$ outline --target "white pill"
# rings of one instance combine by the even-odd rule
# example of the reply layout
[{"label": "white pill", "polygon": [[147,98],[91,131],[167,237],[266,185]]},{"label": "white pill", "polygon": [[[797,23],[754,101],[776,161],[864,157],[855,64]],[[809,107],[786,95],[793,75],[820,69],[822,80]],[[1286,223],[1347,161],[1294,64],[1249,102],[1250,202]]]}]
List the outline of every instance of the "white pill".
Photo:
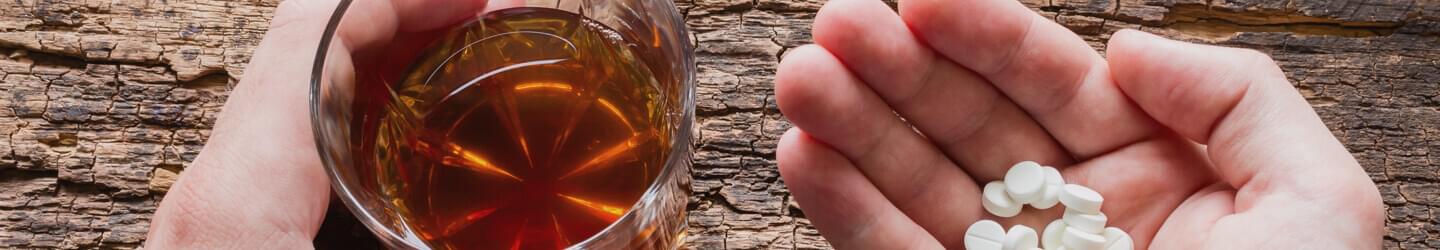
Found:
[{"label": "white pill", "polygon": [[1104,200],[1102,196],[1097,192],[1089,188],[1080,185],[1072,184],[1065,184],[1058,200],[1069,209],[1079,210],[1079,211],[1092,214],[1099,213]]},{"label": "white pill", "polygon": [[1015,225],[1007,232],[1002,249],[1007,250],[1025,250],[1034,248],[1038,246],[1038,235],[1035,230],[1023,225]]},{"label": "white pill", "polygon": [[973,224],[967,229],[964,240],[965,249],[976,250],[1001,250],[1006,237],[1006,233],[1003,227],[995,221],[987,220],[980,220]]},{"label": "white pill", "polygon": [[1012,166],[1007,172],[1004,178],[1006,185],[1006,190],[1011,197],[1019,203],[1023,204],[1037,201],[1042,197],[1045,178],[1044,172],[1041,165],[1031,161],[1023,161]]},{"label": "white pill", "polygon": [[1104,250],[1132,250],[1134,247],[1133,239],[1124,231],[1114,227],[1107,227],[1102,234],[1106,239]]},{"label": "white pill", "polygon": [[1013,217],[1021,212],[1022,204],[1015,202],[1005,191],[1007,185],[1002,181],[993,181],[986,184],[982,192],[982,206],[990,213],[996,216],[1005,217]]},{"label": "white pill", "polygon": [[1104,213],[1087,213],[1072,209],[1067,208],[1063,214],[1062,219],[1068,227],[1095,234],[1099,234],[1103,232],[1107,222],[1108,218]]},{"label": "white pill", "polygon": [[1065,223],[1061,219],[1057,219],[1048,224],[1044,229],[1041,238],[1042,246],[1046,249],[1054,249],[1062,247],[1061,238],[1066,227]]},{"label": "white pill", "polygon": [[1062,237],[1062,245],[1069,249],[1082,250],[1099,250],[1105,245],[1105,238],[1100,235],[1082,231],[1073,227],[1067,227]]},{"label": "white pill", "polygon": [[1038,209],[1047,209],[1056,205],[1059,201],[1059,196],[1064,185],[1063,177],[1058,170],[1052,167],[1044,167],[1045,183],[1041,198],[1037,201],[1028,204]]}]

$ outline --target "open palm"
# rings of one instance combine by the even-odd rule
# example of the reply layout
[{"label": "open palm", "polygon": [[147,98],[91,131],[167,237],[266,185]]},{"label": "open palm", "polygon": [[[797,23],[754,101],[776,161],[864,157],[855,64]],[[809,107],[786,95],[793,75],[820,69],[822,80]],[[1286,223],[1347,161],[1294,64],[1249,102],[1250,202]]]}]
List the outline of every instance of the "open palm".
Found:
[{"label": "open palm", "polygon": [[1175,42],[1133,30],[1114,33],[1108,45],[1108,61],[1072,32],[1011,0],[902,0],[898,15],[876,0],[831,0],[817,15],[813,33],[817,44],[793,49],[782,61],[776,81],[777,102],[794,126],[781,140],[778,157],[782,175],[808,218],[835,247],[850,249],[963,248],[964,231],[978,219],[995,219],[1005,225],[1025,224],[1039,231],[1064,209],[1029,209],[1014,218],[994,218],[980,207],[980,186],[1001,178],[1010,165],[1026,159],[1060,168],[1067,182],[1089,186],[1104,195],[1109,225],[1129,231],[1139,248],[1172,249],[1356,249],[1379,248],[1383,227],[1382,205],[1374,184],[1267,56],[1254,51]]}]

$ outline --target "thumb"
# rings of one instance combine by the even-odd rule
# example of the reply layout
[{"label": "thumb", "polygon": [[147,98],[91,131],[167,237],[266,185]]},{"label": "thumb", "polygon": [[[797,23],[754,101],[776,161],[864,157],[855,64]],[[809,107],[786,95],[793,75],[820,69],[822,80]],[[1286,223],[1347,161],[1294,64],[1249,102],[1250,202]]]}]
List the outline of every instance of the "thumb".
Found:
[{"label": "thumb", "polygon": [[145,247],[158,249],[223,248],[289,249],[309,245],[323,218],[329,196],[328,181],[315,148],[309,122],[308,95],[309,64],[313,62],[316,49],[329,17],[340,1],[292,1],[284,1],[277,9],[269,30],[252,57],[245,76],[231,92],[206,145],[162,200],[153,218]]},{"label": "thumb", "polygon": [[1290,83],[1278,66],[1265,54],[1250,50],[1184,43],[1133,30],[1124,30],[1113,35],[1108,46],[1108,58],[1113,76],[1122,91],[1156,120],[1191,140],[1207,145],[1207,152],[1219,176],[1237,190],[1234,211],[1239,214],[1263,204],[1290,204],[1266,202],[1269,194],[1292,194],[1311,208],[1329,210],[1340,220],[1334,225],[1355,225],[1349,237],[1373,237],[1377,246],[1383,223],[1383,214],[1378,191],[1359,164],[1327,128],[1316,113]]},{"label": "thumb", "polygon": [[[282,3],[277,9],[269,30],[254,54],[244,77],[231,93],[211,136],[202,151],[184,172],[162,201],[152,220],[147,246],[153,248],[226,248],[287,249],[310,245],[322,221],[329,199],[329,182],[317,153],[310,122],[309,101],[311,68],[322,34],[342,0],[290,0]],[[335,32],[338,38],[327,56],[331,67],[348,68],[351,49],[368,46],[381,46],[390,41],[400,27],[430,28],[471,17],[487,5],[485,0],[411,0],[381,1],[350,1],[341,25]],[[443,5],[443,10],[427,11]],[[500,0],[511,5],[519,2]]]}]

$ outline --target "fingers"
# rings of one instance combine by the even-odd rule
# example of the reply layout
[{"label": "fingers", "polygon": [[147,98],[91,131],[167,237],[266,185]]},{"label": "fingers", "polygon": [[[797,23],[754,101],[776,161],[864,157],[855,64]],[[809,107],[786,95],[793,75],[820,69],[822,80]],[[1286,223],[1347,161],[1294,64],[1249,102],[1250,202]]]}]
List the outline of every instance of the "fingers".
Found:
[{"label": "fingers", "polygon": [[900,14],[913,32],[925,43],[947,58],[981,75],[1040,123],[1056,140],[1078,158],[1085,159],[1142,139],[1155,131],[1156,125],[1138,109],[1132,105],[1112,83],[1104,60],[1080,38],[1065,28],[1031,11],[1019,2],[1006,0],[908,0],[900,3]]},{"label": "fingers", "polygon": [[[473,18],[487,8],[487,3],[494,3],[491,9],[520,6],[522,0],[396,0],[392,1],[352,1],[336,33],[353,49],[363,49],[375,47],[390,42],[397,32],[417,32],[440,28]],[[329,21],[324,18],[329,16],[328,12],[320,16],[305,16],[293,18],[309,21]],[[276,19],[284,19],[289,18],[278,11]]]},{"label": "fingers", "polygon": [[[1254,51],[1177,42],[1136,31],[1126,30],[1112,36],[1109,53],[1113,73],[1121,89],[1142,108],[1163,124],[1191,139],[1208,145],[1208,153],[1220,177],[1237,189],[1236,211],[1242,213],[1261,204],[1333,208],[1335,223],[1361,226],[1337,228],[1337,235],[1374,238],[1376,246],[1384,223],[1378,191],[1351,155],[1332,135],[1309,105],[1290,84],[1278,67],[1267,56]],[[1303,202],[1265,202],[1266,199],[1288,200],[1297,199]]]},{"label": "fingers", "polygon": [[839,249],[940,249],[939,243],[889,202],[873,184],[869,182],[859,169],[842,155],[820,142],[816,141],[798,129],[792,128],[780,139],[777,154],[781,174],[795,199],[803,208],[806,216],[832,245]]},{"label": "fingers", "polygon": [[791,51],[778,68],[776,82],[776,98],[781,110],[792,123],[818,141],[823,142],[848,159],[898,208],[934,235],[962,235],[967,226],[983,214],[981,208],[973,203],[979,196],[978,185],[922,137],[898,118],[888,106],[862,83],[849,74],[837,60],[822,48],[815,46],[802,46]]},{"label": "fingers", "polygon": [[[489,1],[485,0],[392,0],[388,2],[392,5],[399,22],[401,31],[417,31],[433,29],[452,24],[474,17],[481,12]],[[496,2],[504,2],[511,5],[519,0],[499,0]],[[383,3],[387,1],[370,1]]]},{"label": "fingers", "polygon": [[1001,179],[1010,165],[1023,160],[1030,160],[1049,165],[1064,166],[1070,163],[1070,157],[1039,124],[981,77],[944,58],[936,57],[930,48],[916,40],[902,20],[882,2],[869,0],[836,0],[827,3],[817,15],[813,30],[816,42],[831,52],[890,106],[906,119],[979,182]]}]

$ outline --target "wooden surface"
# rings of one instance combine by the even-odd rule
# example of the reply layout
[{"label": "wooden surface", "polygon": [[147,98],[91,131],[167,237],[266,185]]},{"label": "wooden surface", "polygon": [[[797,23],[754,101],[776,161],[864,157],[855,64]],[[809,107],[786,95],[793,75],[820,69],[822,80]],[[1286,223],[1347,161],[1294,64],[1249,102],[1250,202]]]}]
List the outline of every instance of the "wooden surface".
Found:
[{"label": "wooden surface", "polygon": [[[142,243],[155,205],[173,180],[204,143],[218,111],[264,31],[277,0],[16,0],[0,2],[0,171],[0,248],[133,248]],[[1121,28],[1136,28],[1175,38],[1257,49],[1270,53],[1378,184],[1388,207],[1386,249],[1440,249],[1440,88],[1440,0],[1363,1],[1161,0],[1023,0],[1028,6],[1078,32],[1100,50],[1109,34]],[[774,105],[771,82],[777,60],[787,49],[809,42],[809,22],[823,2],[816,0],[681,0],[677,3],[689,20],[699,56],[698,128],[694,191],[690,204],[689,246],[704,249],[828,248],[791,200],[773,160],[776,139],[789,126]]]}]

